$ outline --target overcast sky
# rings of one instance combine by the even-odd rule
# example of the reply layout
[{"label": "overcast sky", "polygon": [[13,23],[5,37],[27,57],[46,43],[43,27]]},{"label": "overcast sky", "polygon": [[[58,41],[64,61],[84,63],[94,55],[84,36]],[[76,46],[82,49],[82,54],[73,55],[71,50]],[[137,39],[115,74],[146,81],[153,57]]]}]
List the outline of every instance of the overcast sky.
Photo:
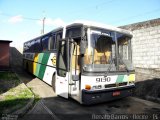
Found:
[{"label": "overcast sky", "polygon": [[13,40],[12,46],[22,47],[23,43],[28,40],[41,35],[42,25],[42,19],[46,16],[45,27],[45,32],[48,32],[59,26],[72,22],[76,20],[88,20],[108,24],[115,26],[119,26],[148,20],[158,18],[160,18],[160,0],[0,0],[0,39],[7,40]]}]

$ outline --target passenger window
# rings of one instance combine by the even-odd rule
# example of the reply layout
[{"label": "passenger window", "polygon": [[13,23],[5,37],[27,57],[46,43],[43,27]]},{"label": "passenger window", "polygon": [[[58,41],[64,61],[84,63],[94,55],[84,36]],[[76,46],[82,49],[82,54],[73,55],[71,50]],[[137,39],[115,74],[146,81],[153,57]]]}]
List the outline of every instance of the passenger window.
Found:
[{"label": "passenger window", "polygon": [[56,38],[54,47],[56,50],[56,42],[61,39],[62,39],[62,32],[56,34]]},{"label": "passenger window", "polygon": [[48,43],[49,37],[47,36],[43,38],[42,39],[43,50],[48,50]]},{"label": "passenger window", "polygon": [[56,48],[54,47],[55,45],[55,35],[49,37],[49,41],[48,44],[49,42],[48,49],[48,50],[52,50]]},{"label": "passenger window", "polygon": [[42,50],[41,45],[41,41],[42,40],[38,39],[34,41],[36,42],[35,43],[34,52],[41,52]]}]

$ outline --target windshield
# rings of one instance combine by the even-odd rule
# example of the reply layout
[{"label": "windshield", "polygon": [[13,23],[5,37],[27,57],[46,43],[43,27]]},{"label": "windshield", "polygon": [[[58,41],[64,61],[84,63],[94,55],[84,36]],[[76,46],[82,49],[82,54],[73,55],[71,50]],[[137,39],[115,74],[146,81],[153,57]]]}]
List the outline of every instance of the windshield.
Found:
[{"label": "windshield", "polygon": [[[123,71],[128,69],[126,65],[124,60],[130,60],[128,49],[129,49],[128,43],[129,37],[125,36],[123,35],[125,34],[119,34],[115,32],[107,30],[103,30],[98,29],[94,30],[90,30],[89,32],[87,46],[84,58],[84,71],[114,71],[121,70]],[[117,49],[118,52],[116,54],[116,50]],[[116,47],[116,43],[117,45],[118,48],[116,48]]]},{"label": "windshield", "polygon": [[119,33],[117,33],[117,37],[118,51],[118,64],[119,62],[118,69],[120,71],[124,71],[125,69],[129,70],[133,70],[133,67],[131,61],[132,57],[131,48],[131,38],[129,36]]}]

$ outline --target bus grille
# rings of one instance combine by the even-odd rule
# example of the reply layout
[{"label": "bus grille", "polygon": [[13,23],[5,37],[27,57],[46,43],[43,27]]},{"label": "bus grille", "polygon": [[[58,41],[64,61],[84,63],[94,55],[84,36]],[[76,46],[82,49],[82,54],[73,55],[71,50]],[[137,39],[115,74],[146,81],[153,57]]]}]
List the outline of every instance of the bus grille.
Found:
[{"label": "bus grille", "polygon": [[107,84],[106,83],[105,88],[116,87],[116,84]]},{"label": "bus grille", "polygon": [[127,85],[127,82],[122,82],[124,83],[111,84],[106,84],[105,87],[106,88],[114,87],[123,86]]}]

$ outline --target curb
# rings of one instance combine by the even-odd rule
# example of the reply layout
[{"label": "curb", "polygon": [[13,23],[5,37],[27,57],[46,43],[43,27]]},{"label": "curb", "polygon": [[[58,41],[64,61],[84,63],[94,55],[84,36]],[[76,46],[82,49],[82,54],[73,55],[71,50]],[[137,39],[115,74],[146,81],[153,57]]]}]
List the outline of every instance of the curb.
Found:
[{"label": "curb", "polygon": [[[21,115],[19,116],[24,115],[24,113],[26,113],[33,104],[34,100],[34,93],[33,95],[29,102],[23,107],[14,112],[13,112],[10,114]],[[24,83],[21,84],[24,84],[29,91],[33,93]]]},{"label": "curb", "polygon": [[160,103],[160,98],[151,96],[146,96],[146,99],[151,101],[154,102]]},{"label": "curb", "polygon": [[160,107],[160,104],[155,102],[146,100],[141,98],[135,97],[130,97],[136,101],[143,103],[150,106],[152,104],[154,104],[158,107]]},{"label": "curb", "polygon": [[29,109],[29,107],[30,109],[33,104],[34,100],[34,95],[33,95],[29,102],[26,104],[28,105],[26,105],[22,108],[12,113],[12,114],[19,115],[20,115],[20,116],[25,114]]},{"label": "curb", "polygon": [[23,107],[14,112],[10,113],[12,114],[20,116],[24,115],[31,107],[33,105],[35,96],[34,97],[34,93],[28,88],[26,84],[23,83],[23,82],[20,78],[15,71],[13,71],[18,78],[19,78],[23,85],[24,84],[25,85],[27,89],[31,92],[32,92],[33,95],[29,102]]}]

